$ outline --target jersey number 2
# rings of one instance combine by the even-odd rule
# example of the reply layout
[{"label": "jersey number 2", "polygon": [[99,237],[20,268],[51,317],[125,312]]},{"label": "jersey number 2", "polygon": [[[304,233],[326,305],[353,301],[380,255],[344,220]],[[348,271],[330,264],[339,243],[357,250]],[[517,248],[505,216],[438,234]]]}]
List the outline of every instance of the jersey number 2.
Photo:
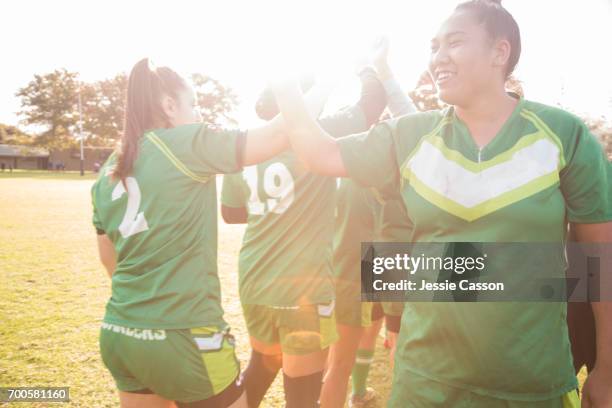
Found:
[{"label": "jersey number 2", "polygon": [[[141,200],[141,193],[137,182],[134,177],[127,177],[125,180],[128,190],[127,205],[126,211],[118,229],[124,239],[141,232],[148,230],[149,228],[143,212],[138,212]],[[113,190],[112,193],[112,202],[118,199],[127,192],[122,182],[119,182]]]},{"label": "jersey number 2", "polygon": [[276,162],[265,168],[263,176],[263,189],[268,198],[265,203],[260,200],[258,193],[258,178],[257,166],[244,167],[244,177],[250,189],[250,196],[248,202],[248,210],[250,214],[263,215],[266,210],[277,214],[283,214],[292,203],[294,198],[294,183],[293,178],[287,167],[283,163]]}]

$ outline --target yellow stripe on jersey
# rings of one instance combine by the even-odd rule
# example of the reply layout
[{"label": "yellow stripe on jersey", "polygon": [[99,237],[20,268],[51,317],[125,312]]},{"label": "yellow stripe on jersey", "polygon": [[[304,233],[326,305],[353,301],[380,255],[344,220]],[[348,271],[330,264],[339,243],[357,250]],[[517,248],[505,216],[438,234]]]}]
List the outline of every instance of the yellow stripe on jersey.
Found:
[{"label": "yellow stripe on jersey", "polygon": [[559,172],[564,166],[563,148],[559,139],[534,113],[523,109],[520,114],[534,125],[536,132],[525,135],[511,148],[486,161],[475,162],[466,158],[461,152],[448,148],[439,133],[442,128],[439,124],[434,131],[422,138],[417,147],[405,162],[400,170],[402,184],[408,182],[418,194],[431,203],[448,212],[467,221],[473,221],[559,183]]},{"label": "yellow stripe on jersey", "polygon": [[558,136],[549,128],[547,124],[542,121],[536,114],[526,109],[521,109],[521,116],[528,120],[539,130],[547,134],[557,145],[559,149],[559,163],[560,169],[566,166],[563,146]]},{"label": "yellow stripe on jersey", "polygon": [[580,408],[581,404],[580,399],[577,392],[574,390],[567,393],[562,396],[562,408]]},{"label": "yellow stripe on jersey", "polygon": [[187,176],[198,182],[203,183],[207,182],[212,178],[209,176],[201,176],[194,173],[190,170],[176,157],[162,140],[156,135],[152,132],[149,132],[144,135],[169,159],[169,160],[178,170]]},{"label": "yellow stripe on jersey", "polygon": [[513,191],[507,191],[496,197],[483,202],[471,207],[464,206],[433,189],[423,183],[417,178],[411,178],[409,182],[416,192],[427,201],[451,214],[470,222],[483,217],[511,204],[515,203],[537,193],[558,183],[559,179],[557,173],[552,173],[533,180]]}]

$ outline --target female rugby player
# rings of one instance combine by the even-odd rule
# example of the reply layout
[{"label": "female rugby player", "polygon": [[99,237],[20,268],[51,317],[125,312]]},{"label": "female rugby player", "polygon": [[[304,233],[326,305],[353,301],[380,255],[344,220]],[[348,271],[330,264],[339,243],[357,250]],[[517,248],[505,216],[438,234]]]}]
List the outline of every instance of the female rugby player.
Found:
[{"label": "female rugby player", "polygon": [[[496,2],[475,0],[460,4],[440,28],[432,43],[430,70],[442,100],[451,106],[447,109],[410,115],[380,124],[367,133],[339,139],[330,138],[303,110],[298,87],[288,84],[277,88],[277,99],[288,124],[293,149],[312,171],[322,174],[351,177],[363,185],[376,188],[383,197],[400,193],[413,226],[410,236],[413,242],[555,242],[555,260],[549,264],[559,279],[566,276],[563,254],[568,221],[581,241],[612,242],[612,187],[610,166],[599,143],[578,118],[562,110],[507,94],[503,84],[518,62],[521,48],[519,28],[511,14]],[[578,406],[576,382],[565,319],[566,303],[436,303],[414,302],[405,304],[395,361],[391,406],[549,407]],[[592,303],[597,329],[598,359],[583,388],[583,406],[609,407],[612,403],[612,355],[612,304]],[[528,284],[531,255],[522,253],[507,253],[513,263],[503,265],[489,259],[488,269],[511,272]]]},{"label": "female rugby player", "polygon": [[[332,245],[336,179],[309,173],[292,152],[285,152],[256,166],[248,167],[241,173],[225,176],[222,191],[222,214],[227,222],[248,222],[240,253],[239,264],[240,297],[252,348],[252,355],[244,377],[249,407],[257,407],[282,366],[286,404],[287,408],[302,407],[309,408],[317,406],[328,348],[337,339],[334,304],[335,293],[332,272]],[[321,119],[320,124],[331,134],[337,137],[367,130],[378,118],[386,105],[385,92],[373,69],[367,68],[360,72],[362,91],[357,104]],[[256,107],[258,115],[268,121],[279,112],[273,93],[269,90],[263,93]]]},{"label": "female rugby player", "polygon": [[[288,146],[280,116],[259,128],[246,131],[218,131],[201,124],[195,110],[194,92],[184,79],[167,67],[153,68],[146,58],[134,66],[129,78],[124,132],[120,150],[108,159],[92,189],[94,211],[93,222],[97,230],[100,258],[112,279],[112,296],[108,301],[100,335],[100,347],[103,360],[116,382],[122,407],[204,407],[246,406],[243,390],[237,379],[240,371],[234,352],[233,339],[223,318],[217,269],[217,235],[215,174],[239,171],[243,166],[258,163],[280,152]],[[313,93],[313,110],[319,110],[323,102]]]},{"label": "female rugby player", "polygon": [[[379,303],[361,302],[361,283],[360,276],[361,254],[361,242],[403,240],[392,233],[397,230],[405,231],[404,219],[398,211],[403,211],[403,205],[397,200],[389,200],[382,205],[371,190],[360,186],[350,179],[345,178],[340,181],[337,194],[333,265],[335,278],[336,302],[336,323],[339,339],[330,348],[329,361],[321,394],[321,405],[326,408],[343,407],[346,397],[345,392],[337,392],[347,388],[349,377],[352,377],[352,391],[348,407],[355,408],[365,406],[376,397],[375,390],[366,386],[367,379],[383,317],[385,318],[391,364],[404,303],[383,302]],[[389,43],[385,37],[374,45],[370,59],[385,89],[388,110],[395,117],[416,111],[414,105],[402,91],[387,62]],[[391,217],[384,215],[392,213]]]}]

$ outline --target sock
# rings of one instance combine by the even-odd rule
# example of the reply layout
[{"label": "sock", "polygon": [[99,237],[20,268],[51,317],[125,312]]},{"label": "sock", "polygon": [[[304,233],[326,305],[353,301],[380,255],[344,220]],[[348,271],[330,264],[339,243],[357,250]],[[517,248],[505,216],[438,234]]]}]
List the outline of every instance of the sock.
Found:
[{"label": "sock", "polygon": [[248,408],[257,408],[261,402],[266,393],[276,376],[282,365],[282,360],[274,356],[266,356],[252,349],[251,359],[248,366],[244,372],[243,376],[244,385],[247,395]]},{"label": "sock", "polygon": [[323,372],[322,371],[305,376],[297,377],[290,377],[284,374],[284,385],[286,408],[315,408],[320,406],[318,402],[322,386]]},{"label": "sock", "polygon": [[366,392],[366,387],[367,379],[371,363],[373,362],[374,350],[359,349],[357,352],[355,364],[352,373],[352,393],[356,396],[363,396]]}]

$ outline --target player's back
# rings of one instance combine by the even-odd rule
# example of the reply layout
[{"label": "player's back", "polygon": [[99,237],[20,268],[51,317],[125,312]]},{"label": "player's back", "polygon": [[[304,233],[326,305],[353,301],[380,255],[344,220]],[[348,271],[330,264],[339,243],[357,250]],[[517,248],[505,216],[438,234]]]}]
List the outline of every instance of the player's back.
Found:
[{"label": "player's back", "polygon": [[[224,150],[235,140],[229,132],[226,138],[197,124],[178,128],[158,130],[146,133],[140,140],[139,151],[131,175],[122,181],[114,179],[111,174],[116,159],[113,155],[102,169],[99,177],[92,189],[94,204],[94,224],[106,234],[114,244],[117,255],[117,265],[112,278],[112,297],[107,305],[106,322],[127,325],[132,327],[173,328],[195,327],[206,324],[222,324],[222,311],[219,304],[220,297],[216,263],[217,251],[217,220],[215,172],[236,171],[235,158],[223,159],[227,154]],[[217,146],[215,153],[210,145]]]},{"label": "player's back", "polygon": [[[334,297],[332,270],[332,248],[334,228],[335,194],[336,182],[334,178],[309,173],[292,152],[285,152],[266,162],[245,168],[242,173],[224,177],[222,198],[223,204],[230,207],[246,207],[248,211],[248,224],[244,237],[239,260],[240,294],[242,303],[282,306],[289,306],[306,303],[310,304],[330,302]],[[333,136],[341,136],[365,130],[365,118],[359,108],[350,108],[320,122]]]}]

